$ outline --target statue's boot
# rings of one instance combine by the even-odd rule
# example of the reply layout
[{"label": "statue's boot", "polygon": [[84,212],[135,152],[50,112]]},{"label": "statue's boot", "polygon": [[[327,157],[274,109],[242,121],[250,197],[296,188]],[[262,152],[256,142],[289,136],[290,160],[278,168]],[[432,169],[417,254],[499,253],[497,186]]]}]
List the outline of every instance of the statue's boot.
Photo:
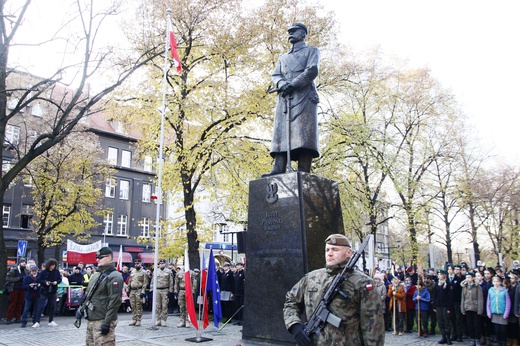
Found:
[{"label": "statue's boot", "polygon": [[298,171],[300,171],[310,173],[312,161],[313,157],[309,154],[300,154],[298,160]]},{"label": "statue's boot", "polygon": [[286,172],[287,158],[286,154],[276,154],[275,157],[274,166],[271,172],[262,175],[262,177],[266,177],[279,174],[284,173]]}]

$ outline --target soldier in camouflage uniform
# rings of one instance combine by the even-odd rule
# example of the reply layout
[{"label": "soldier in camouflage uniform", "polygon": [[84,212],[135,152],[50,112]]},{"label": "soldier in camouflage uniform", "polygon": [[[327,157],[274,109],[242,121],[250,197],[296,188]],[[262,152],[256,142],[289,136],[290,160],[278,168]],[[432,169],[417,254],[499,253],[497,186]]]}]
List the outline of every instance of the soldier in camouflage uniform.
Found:
[{"label": "soldier in camouflage uniform", "polygon": [[[157,326],[166,326],[166,322],[168,314],[168,293],[173,291],[173,278],[172,273],[166,266],[166,260],[159,260],[159,268],[157,271],[157,293],[156,312],[157,320],[155,324]],[[153,281],[149,288],[153,290]]]},{"label": "soldier in camouflage uniform", "polygon": [[131,269],[128,284],[130,303],[132,308],[132,322],[129,323],[130,326],[140,326],[142,317],[142,300],[145,296],[145,290],[148,283],[148,276],[145,271],[141,267],[141,261],[137,259],[134,263],[134,268]]},{"label": "soldier in camouflage uniform", "polygon": [[338,345],[354,346],[359,345],[384,345],[384,323],[382,303],[378,296],[378,292],[374,288],[372,279],[358,270],[346,271],[347,280],[343,282],[340,290],[347,294],[347,298],[337,294],[329,306],[330,311],[342,320],[341,325],[337,328],[327,323],[319,335],[313,335],[309,338],[304,331],[300,316],[305,313],[306,320],[310,317],[336,275],[342,271],[352,254],[352,250],[348,238],[340,234],[333,234],[326,239],[326,267],[315,270],[307,274],[287,293],[283,311],[286,328],[291,332],[300,346],[315,345],[323,346]]},{"label": "soldier in camouflage uniform", "polygon": [[121,305],[121,301],[123,285],[122,275],[115,268],[113,261],[113,251],[108,247],[104,247],[97,251],[96,257],[98,262],[98,271],[94,274],[89,282],[86,292],[86,298],[90,295],[100,276],[104,276],[103,280],[98,284],[90,299],[84,302],[86,317],[88,321],[86,331],[86,346],[101,345],[107,346],[116,345],[115,336],[115,329],[117,325],[118,311]]},{"label": "soldier in camouflage uniform", "polygon": [[[176,267],[180,269],[177,272],[175,277],[174,292],[178,297],[178,302],[180,310],[180,321],[177,326],[178,328],[185,327],[189,327],[189,323],[187,315],[186,304],[185,279],[185,270],[181,267]],[[192,290],[193,291],[196,286],[196,281],[192,272],[190,270],[190,274]]]}]

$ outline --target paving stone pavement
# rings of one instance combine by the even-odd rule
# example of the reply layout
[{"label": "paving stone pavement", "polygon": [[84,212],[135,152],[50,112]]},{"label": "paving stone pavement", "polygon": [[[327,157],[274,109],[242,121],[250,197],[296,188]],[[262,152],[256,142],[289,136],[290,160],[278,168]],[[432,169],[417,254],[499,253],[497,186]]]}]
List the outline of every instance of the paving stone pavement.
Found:
[{"label": "paving stone pavement", "polygon": [[[158,327],[154,330],[148,329],[151,325],[151,312],[145,312],[141,327],[127,326],[131,319],[131,313],[120,313],[116,333],[116,340],[118,345],[131,346],[182,346],[200,344],[204,346],[269,346],[269,343],[260,343],[247,340],[242,340],[241,327],[230,324],[226,325],[222,330],[215,328],[212,323],[198,335],[195,328],[177,328],[176,326],[179,322],[179,316],[168,316],[167,327]],[[13,346],[37,345],[46,346],[77,346],[85,344],[85,336],[86,322],[78,329],[73,326],[74,316],[59,316],[55,318],[58,327],[49,327],[47,317],[41,317],[41,327],[36,329],[31,328],[32,322],[28,323],[27,328],[21,328],[19,322],[8,325],[0,324],[0,345]],[[438,335],[425,338],[420,338],[414,333],[401,336],[394,336],[390,331],[385,334],[385,345],[395,346],[402,345],[418,345],[422,346],[437,345]],[[196,336],[213,339],[209,341],[201,342],[185,341],[189,338],[198,338]],[[454,343],[454,345],[466,345],[468,341],[463,343]]]}]

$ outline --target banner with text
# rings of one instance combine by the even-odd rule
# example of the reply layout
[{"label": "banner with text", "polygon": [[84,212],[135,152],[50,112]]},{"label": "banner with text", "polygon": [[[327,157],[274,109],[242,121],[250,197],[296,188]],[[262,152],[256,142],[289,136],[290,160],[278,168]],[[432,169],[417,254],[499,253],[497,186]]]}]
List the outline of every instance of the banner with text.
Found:
[{"label": "banner with text", "polygon": [[77,264],[80,262],[94,264],[92,263],[96,263],[96,253],[102,246],[101,240],[94,243],[84,245],[78,244],[70,240],[67,240],[67,253],[66,262],[70,264]]}]

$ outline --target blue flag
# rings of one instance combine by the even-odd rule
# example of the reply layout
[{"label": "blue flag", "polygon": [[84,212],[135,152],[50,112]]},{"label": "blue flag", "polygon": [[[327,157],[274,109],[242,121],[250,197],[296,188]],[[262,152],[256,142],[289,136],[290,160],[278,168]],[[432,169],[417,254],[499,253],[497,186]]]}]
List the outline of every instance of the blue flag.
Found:
[{"label": "blue flag", "polygon": [[218,328],[219,321],[222,317],[221,303],[220,298],[220,289],[217,275],[215,266],[215,262],[213,254],[212,249],[210,249],[210,254],[208,268],[208,276],[206,290],[212,292],[212,301],[213,313],[214,325]]}]

